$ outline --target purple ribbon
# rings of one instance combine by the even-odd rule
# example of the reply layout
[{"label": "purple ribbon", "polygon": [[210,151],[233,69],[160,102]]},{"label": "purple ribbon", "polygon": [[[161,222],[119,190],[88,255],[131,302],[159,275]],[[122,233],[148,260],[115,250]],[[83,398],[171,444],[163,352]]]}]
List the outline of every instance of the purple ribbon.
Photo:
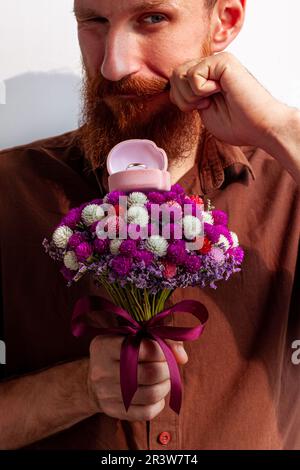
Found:
[{"label": "purple ribbon", "polygon": [[[99,327],[94,328],[89,326],[85,320],[88,318],[85,316],[93,310],[92,301],[95,296],[81,298],[77,301],[72,316],[72,334],[77,337],[89,332],[95,333],[95,335],[126,335],[121,347],[120,362],[120,381],[122,396],[126,411],[128,411],[134,395],[138,387],[137,377],[138,367],[138,360],[140,345],[143,338],[153,339],[158,342],[165,356],[168,366],[170,374],[171,389],[170,398],[170,406],[178,415],[181,407],[182,395],[181,379],[179,368],[170,346],[166,343],[166,339],[177,341],[193,341],[199,338],[203,332],[208,316],[208,312],[205,306],[198,301],[190,300],[184,300],[165,310],[155,316],[146,322],[138,323],[127,311],[104,298],[100,297],[96,297],[97,301],[97,308],[103,312],[112,313],[125,320],[124,326],[107,328]],[[200,320],[201,324],[192,328],[165,326],[163,320],[172,313],[177,313],[184,312],[192,314]]]}]

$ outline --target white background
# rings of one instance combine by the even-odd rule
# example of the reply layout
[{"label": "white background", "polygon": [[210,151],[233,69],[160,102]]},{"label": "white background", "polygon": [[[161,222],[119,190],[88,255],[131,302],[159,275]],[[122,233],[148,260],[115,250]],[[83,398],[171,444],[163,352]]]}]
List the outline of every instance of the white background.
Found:
[{"label": "white background", "polygon": [[[75,20],[72,12],[73,0],[0,0],[0,149],[32,141],[40,138],[59,134],[77,127],[79,113],[80,79],[81,67]],[[248,0],[246,20],[243,30],[230,49],[256,77],[279,99],[293,106],[300,107],[300,89],[299,32],[300,0]]]}]

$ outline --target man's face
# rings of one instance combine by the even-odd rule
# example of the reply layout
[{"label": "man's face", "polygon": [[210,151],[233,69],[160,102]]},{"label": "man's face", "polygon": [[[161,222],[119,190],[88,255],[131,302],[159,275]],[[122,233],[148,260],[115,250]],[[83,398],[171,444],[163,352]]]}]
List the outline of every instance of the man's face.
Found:
[{"label": "man's face", "polygon": [[[182,153],[188,142],[193,143],[193,133],[199,132],[199,115],[192,112],[188,116],[180,111],[169,101],[169,80],[175,68],[185,62],[208,55],[209,16],[203,0],[75,0],[74,7],[78,25],[78,32],[85,74],[84,97],[84,123],[89,124],[88,135],[83,136],[88,142],[89,152],[109,151],[112,146],[126,138],[151,138],[171,152],[169,158],[177,157],[173,154],[175,146]],[[169,148],[170,140],[176,137],[186,140],[183,146],[173,144],[173,149]],[[186,132],[189,125],[189,139],[184,138],[182,131],[183,124]],[[163,140],[158,128],[163,124],[166,129]]]}]

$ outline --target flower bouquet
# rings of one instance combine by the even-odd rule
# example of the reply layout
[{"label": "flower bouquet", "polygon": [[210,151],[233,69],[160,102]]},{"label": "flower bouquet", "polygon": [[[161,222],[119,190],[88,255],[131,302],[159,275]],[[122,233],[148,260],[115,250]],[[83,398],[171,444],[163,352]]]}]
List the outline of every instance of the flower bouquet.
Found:
[{"label": "flower bouquet", "polygon": [[[139,145],[139,141],[125,141],[113,150],[108,159],[111,191],[102,199],[87,202],[78,208],[73,208],[62,220],[54,232],[51,240],[44,240],[45,251],[61,265],[61,271],[69,285],[90,274],[97,284],[105,287],[112,301],[100,298],[100,309],[114,314],[121,320],[119,328],[98,328],[95,334],[120,334],[125,336],[121,350],[120,367],[121,388],[125,407],[127,411],[137,388],[137,369],[139,349],[142,338],[147,337],[157,341],[164,353],[169,366],[171,383],[170,407],[179,414],[181,403],[181,387],[179,370],[171,349],[164,339],[183,341],[197,339],[202,334],[208,315],[205,305],[193,300],[183,301],[165,310],[165,303],[175,289],[195,286],[216,288],[216,281],[226,280],[234,273],[239,271],[244,255],[236,234],[229,230],[227,214],[208,205],[206,209],[200,196],[186,194],[179,184],[171,186],[166,167],[165,154],[150,141],[140,141],[143,146],[138,163],[129,163],[133,150]],[[188,312],[200,319],[200,324],[193,328],[177,328],[164,325],[164,318],[174,312]],[[72,324],[73,335],[79,336],[87,329],[83,318],[90,310],[89,298],[78,300],[73,313]],[[123,158],[123,167],[112,168],[112,161],[120,162],[119,152],[121,147],[123,157],[125,144],[127,148],[127,160]],[[163,164],[153,169],[153,162],[157,161],[158,154],[162,155]],[[145,144],[148,150],[145,157]],[[157,170],[160,174],[157,180]]]}]

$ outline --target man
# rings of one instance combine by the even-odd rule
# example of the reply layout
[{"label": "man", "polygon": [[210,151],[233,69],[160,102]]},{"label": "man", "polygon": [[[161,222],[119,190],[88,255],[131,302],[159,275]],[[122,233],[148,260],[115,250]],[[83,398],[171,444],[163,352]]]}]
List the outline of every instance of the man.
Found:
[{"label": "man", "polygon": [[[298,185],[300,181],[300,112],[275,100],[231,54],[222,52],[242,29],[246,0],[75,0],[75,10],[85,73],[83,123],[78,131],[0,152],[2,302],[4,334],[7,350],[7,366],[0,368],[6,375],[0,386],[0,448],[29,447],[36,449],[53,448],[118,449],[295,449],[300,447],[299,421],[300,417],[300,370],[291,363],[291,343],[300,336],[299,295],[296,290],[296,273],[300,220]],[[107,153],[119,141],[135,137],[152,139],[167,151],[173,183],[179,181],[187,191],[211,200],[214,206],[229,212],[231,229],[238,233],[246,254],[243,270],[216,289],[178,289],[172,296],[173,303],[187,297],[203,301],[210,313],[209,322],[201,341],[183,344],[171,343],[177,361],[181,366],[184,394],[180,417],[170,410],[167,398],[170,388],[168,368],[160,350],[154,342],[144,341],[140,352],[138,374],[139,388],[127,414],[122,404],[119,380],[120,337],[73,339],[70,330],[70,319],[75,300],[82,294],[93,291],[86,281],[68,289],[50,260],[42,252],[41,243],[68,209],[96,197],[107,189],[107,176],[104,169]],[[172,325],[192,326],[190,317],[171,318]],[[112,324],[113,318],[103,318],[103,324]]]}]

